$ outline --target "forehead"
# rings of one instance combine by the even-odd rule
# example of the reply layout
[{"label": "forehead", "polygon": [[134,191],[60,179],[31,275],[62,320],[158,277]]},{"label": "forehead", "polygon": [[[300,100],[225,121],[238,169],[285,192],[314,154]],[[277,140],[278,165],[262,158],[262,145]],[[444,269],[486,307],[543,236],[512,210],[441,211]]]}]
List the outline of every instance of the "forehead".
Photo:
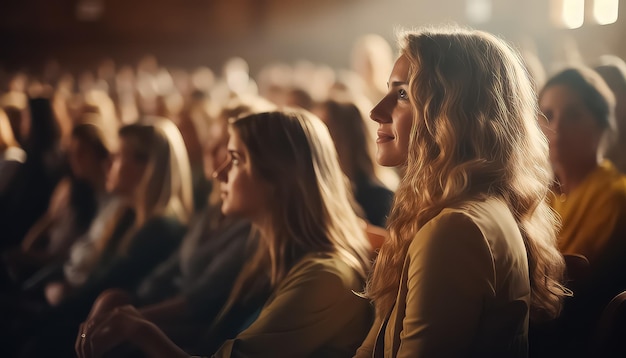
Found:
[{"label": "forehead", "polygon": [[545,105],[552,104],[575,105],[582,105],[582,99],[579,93],[568,86],[560,84],[557,84],[546,88],[543,92],[539,100],[540,104]]},{"label": "forehead", "polygon": [[400,81],[404,82],[408,82],[408,77],[409,73],[410,63],[409,59],[404,55],[403,55],[398,58],[394,64],[390,78],[390,86],[391,82]]},{"label": "forehead", "polygon": [[228,141],[228,145],[227,145],[229,150],[235,150],[239,152],[245,152],[246,150],[245,144],[244,144],[236,130],[233,128],[229,126],[228,132],[229,136]]}]

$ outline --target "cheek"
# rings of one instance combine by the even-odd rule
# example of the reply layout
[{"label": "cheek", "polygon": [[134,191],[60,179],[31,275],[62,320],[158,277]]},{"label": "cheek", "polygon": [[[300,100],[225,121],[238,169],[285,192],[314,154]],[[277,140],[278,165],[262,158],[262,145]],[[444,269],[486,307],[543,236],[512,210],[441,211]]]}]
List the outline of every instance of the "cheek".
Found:
[{"label": "cheek", "polygon": [[398,142],[399,148],[403,153],[408,153],[408,147],[409,143],[410,135],[412,128],[413,121],[411,112],[404,115],[400,121],[398,121],[397,134],[399,138]]}]

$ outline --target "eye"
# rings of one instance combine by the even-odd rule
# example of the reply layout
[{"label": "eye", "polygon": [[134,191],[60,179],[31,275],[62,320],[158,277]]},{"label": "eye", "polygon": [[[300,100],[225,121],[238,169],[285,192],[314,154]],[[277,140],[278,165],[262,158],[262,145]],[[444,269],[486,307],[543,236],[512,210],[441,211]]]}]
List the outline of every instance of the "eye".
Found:
[{"label": "eye", "polygon": [[401,99],[406,100],[408,99],[408,95],[407,91],[403,89],[399,89],[398,92],[398,97]]},{"label": "eye", "polygon": [[238,165],[240,163],[240,159],[237,153],[233,153],[231,152],[229,156],[230,156],[230,163],[233,165]]}]

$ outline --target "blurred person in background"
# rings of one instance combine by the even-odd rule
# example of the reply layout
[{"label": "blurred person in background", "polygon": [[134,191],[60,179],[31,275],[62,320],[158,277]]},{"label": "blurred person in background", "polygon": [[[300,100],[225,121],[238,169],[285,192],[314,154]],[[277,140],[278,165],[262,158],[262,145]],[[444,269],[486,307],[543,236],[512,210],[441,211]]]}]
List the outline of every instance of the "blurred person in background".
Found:
[{"label": "blurred person in background", "polygon": [[550,143],[550,156],[555,176],[553,188],[554,195],[550,199],[551,205],[561,217],[562,225],[559,234],[559,248],[564,253],[585,255],[593,266],[602,255],[615,231],[626,218],[626,179],[605,156],[610,144],[610,140],[615,128],[614,112],[615,100],[609,88],[600,76],[589,68],[580,67],[563,70],[550,78],[539,94],[539,106],[544,116],[539,116],[542,128]]},{"label": "blurred person in background", "polygon": [[531,352],[539,357],[566,356],[576,357],[589,356],[591,339],[602,310],[615,295],[623,290],[626,284],[626,179],[605,156],[611,144],[610,139],[615,130],[614,107],[614,97],[604,80],[590,68],[580,66],[563,70],[549,78],[539,95],[539,106],[543,115],[539,119],[550,146],[550,154],[555,176],[549,201],[562,221],[558,236],[558,248],[565,254],[577,254],[585,256],[589,260],[590,267],[585,277],[578,278],[573,298],[566,302],[563,314],[554,326],[552,335],[540,334],[534,342],[538,350]]},{"label": "blurred person in background", "polygon": [[381,227],[385,227],[387,218],[393,198],[393,192],[384,186],[381,181],[377,178],[373,156],[371,151],[373,139],[370,135],[361,110],[352,102],[347,101],[327,100],[318,105],[314,111],[318,116],[328,127],[339,157],[341,168],[351,182],[355,199],[363,210],[365,217],[371,224]]},{"label": "blurred person in background", "polygon": [[99,211],[109,199],[105,189],[106,176],[110,166],[110,153],[116,150],[100,128],[101,118],[95,114],[89,114],[84,116],[80,124],[76,125],[72,131],[68,151],[68,159],[70,171],[57,185],[52,196],[47,210],[30,229],[22,241],[20,246],[10,257],[9,264],[16,279],[24,278],[41,268],[52,264],[57,267],[67,259],[71,245],[81,236],[85,234]]},{"label": "blurred person in background", "polygon": [[0,202],[2,202],[3,198],[15,177],[20,167],[26,161],[26,153],[19,144],[14,135],[9,118],[4,111],[0,108]]},{"label": "blurred person in background", "polygon": [[23,128],[28,128],[27,132],[23,132],[24,149],[27,155],[26,160],[19,170],[0,207],[0,231],[3,237],[2,244],[3,251],[7,248],[18,245],[35,222],[46,210],[54,189],[65,171],[65,162],[60,143],[61,137],[59,126],[56,120],[49,100],[45,98],[33,98],[28,101],[27,116],[21,119]]}]

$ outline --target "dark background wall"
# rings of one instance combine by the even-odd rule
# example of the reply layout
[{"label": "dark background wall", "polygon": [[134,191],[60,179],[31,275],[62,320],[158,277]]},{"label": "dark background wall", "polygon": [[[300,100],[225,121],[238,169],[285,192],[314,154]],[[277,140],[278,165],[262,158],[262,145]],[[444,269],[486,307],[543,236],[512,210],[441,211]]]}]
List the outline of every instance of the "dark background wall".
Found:
[{"label": "dark background wall", "polygon": [[[67,67],[74,69],[90,67],[105,57],[111,57],[119,63],[133,64],[145,53],[155,54],[162,64],[187,67],[207,65],[217,70],[229,56],[241,56],[249,61],[253,73],[267,62],[277,60],[291,61],[306,59],[338,68],[349,66],[350,46],[359,35],[370,32],[377,33],[393,42],[395,28],[455,23],[492,31],[524,47],[534,47],[542,61],[548,66],[563,59],[563,48],[575,44],[584,60],[591,61],[600,55],[610,53],[626,58],[625,34],[626,5],[622,1],[619,20],[615,24],[603,26],[587,23],[581,28],[573,30],[558,29],[550,20],[550,0],[494,0],[491,21],[481,24],[470,23],[465,14],[465,0],[420,1],[416,0],[4,0],[0,2],[0,63],[10,70],[25,66],[35,70],[47,59],[54,58]],[[101,1],[101,14],[90,20],[81,20],[83,6],[89,7],[90,1]]]}]

